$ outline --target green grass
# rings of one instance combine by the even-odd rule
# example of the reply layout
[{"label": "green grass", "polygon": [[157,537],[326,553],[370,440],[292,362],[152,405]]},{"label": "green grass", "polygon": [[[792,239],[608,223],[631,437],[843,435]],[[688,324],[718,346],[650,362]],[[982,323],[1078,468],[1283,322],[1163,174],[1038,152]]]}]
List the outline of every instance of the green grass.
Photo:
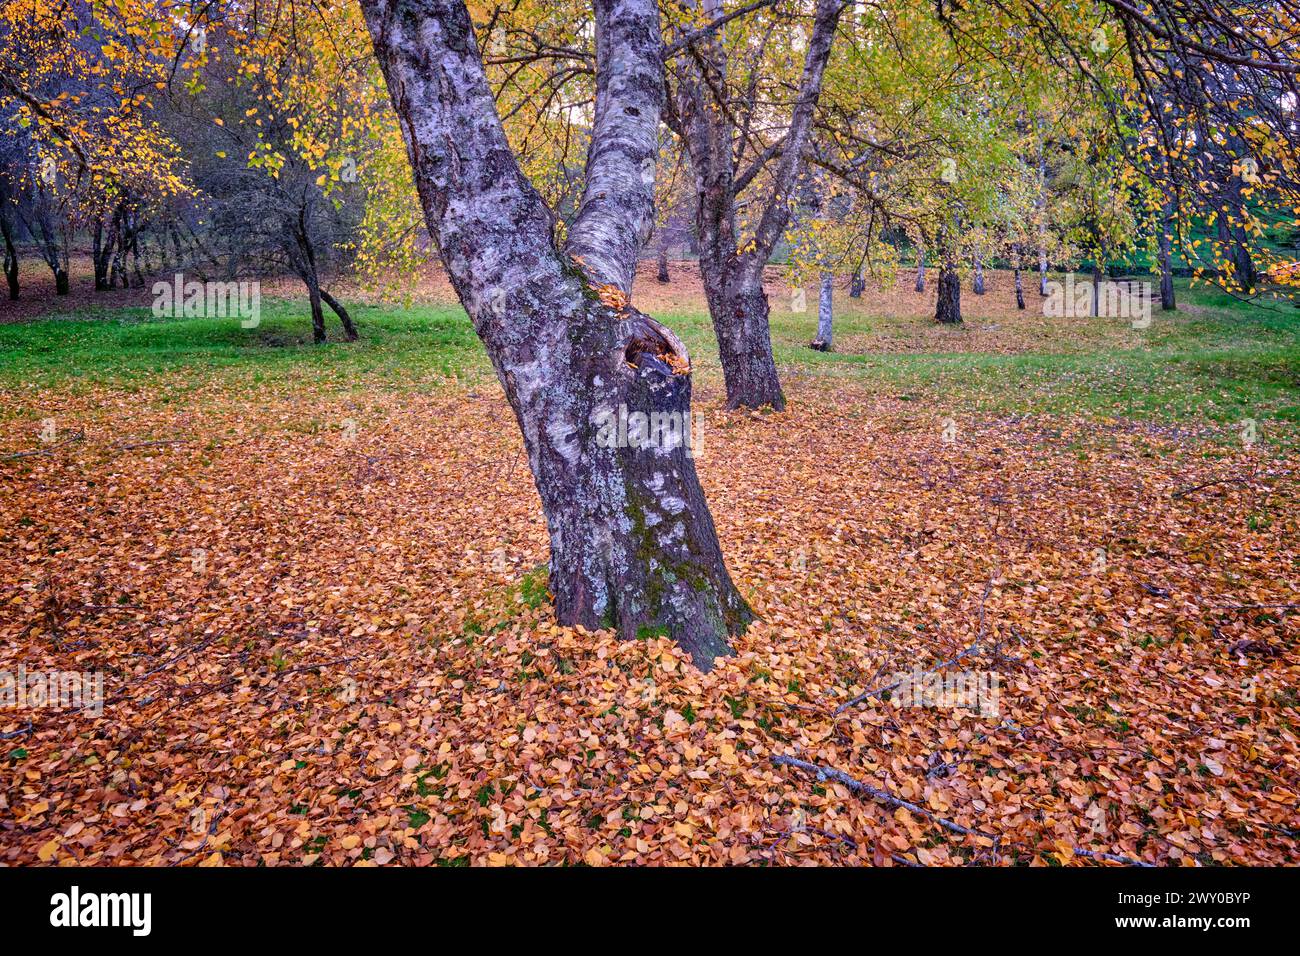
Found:
[{"label": "green grass", "polygon": [[457,307],[353,306],[350,311],[362,332],[361,342],[342,343],[340,329],[330,314],[326,327],[334,340],[323,346],[313,345],[304,302],[264,300],[259,326],[244,330],[237,319],[155,319],[147,308],[132,308],[59,316],[23,324],[0,325],[0,385],[34,382],[44,386],[74,386],[79,382],[120,385],[145,382],[174,373],[201,379],[230,369],[258,382],[287,375],[306,376],[322,383],[349,383],[362,379],[400,384],[420,382],[486,364],[486,358],[464,311]]},{"label": "green grass", "polygon": [[[970,353],[954,351],[872,353],[869,336],[917,321],[885,318],[842,296],[837,300],[836,341],[867,334],[861,353],[817,353],[805,347],[815,324],[815,312],[794,315],[774,301],[772,332],[777,363],[815,376],[853,379],[866,387],[965,412],[1024,413],[1046,412],[1181,421],[1237,422],[1244,418],[1300,424],[1300,311],[1288,302],[1252,306],[1214,289],[1191,289],[1179,282],[1180,313],[1155,313],[1151,329],[1115,345],[1085,350],[1063,338],[1061,349],[1013,354]],[[159,401],[183,401],[186,392],[217,379],[233,388],[420,388],[451,375],[488,374],[489,364],[466,316],[459,307],[354,306],[362,341],[313,346],[304,302],[265,300],[260,326],[247,331],[234,319],[155,319],[148,310],[134,307],[0,326],[0,388],[23,385],[74,390],[89,383],[135,390],[146,386],[165,394]],[[684,339],[704,377],[718,379],[716,349],[707,313],[660,314]],[[331,316],[330,334],[339,334]]]},{"label": "green grass", "polygon": [[[1300,423],[1300,311],[1287,301],[1251,305],[1215,289],[1191,289],[1179,282],[1179,312],[1154,314],[1151,328],[1134,336],[1134,346],[1083,351],[1063,345],[1062,350],[1009,354],[946,352],[872,354],[820,353],[806,348],[816,317],[773,311],[773,347],[778,365],[797,365],[821,375],[846,375],[882,389],[961,410],[1020,414],[1046,412],[1183,421],[1236,422],[1245,418]],[[860,332],[874,332],[893,320],[853,313],[851,305],[837,314],[836,341]],[[699,330],[686,323],[688,348],[708,347],[701,332],[712,335],[706,320]],[[1114,319],[1061,321],[1114,323]]]}]

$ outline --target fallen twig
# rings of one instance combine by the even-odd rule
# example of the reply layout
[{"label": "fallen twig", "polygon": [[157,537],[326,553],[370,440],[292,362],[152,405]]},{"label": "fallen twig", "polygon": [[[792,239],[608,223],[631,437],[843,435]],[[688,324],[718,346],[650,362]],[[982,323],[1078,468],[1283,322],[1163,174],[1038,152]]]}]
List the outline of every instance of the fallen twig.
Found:
[{"label": "fallen twig", "polygon": [[964,835],[983,837],[996,840],[996,835],[971,829],[939,816],[926,809],[852,777],[845,773],[834,768],[825,767],[785,755],[775,755],[771,758],[776,765],[795,767],[817,775],[819,779],[830,779],[841,783],[856,793],[864,793],[891,806],[903,808],[921,815],[954,832]]},{"label": "fallen twig", "polygon": [[189,439],[183,438],[174,439],[154,440],[129,443],[114,443],[113,447],[118,450],[131,450],[149,447],[155,447],[176,444],[183,444],[188,443]]},{"label": "fallen twig", "polygon": [[1154,864],[1125,857],[1120,855],[1097,851],[1092,851],[1077,847],[1072,847],[1072,852],[1076,855],[1144,868],[1155,868]]},{"label": "fallen twig", "polygon": [[[778,765],[795,767],[817,775],[818,779],[830,779],[841,783],[856,793],[865,794],[891,806],[903,808],[921,815],[947,829],[958,834],[982,837],[1001,843],[1001,836],[969,828],[937,815],[925,808],[852,777],[842,771],[783,755],[774,755],[771,760]],[[1106,852],[1089,850],[1078,847],[1070,847],[1075,855],[1144,868],[1154,868],[1153,864]]]},{"label": "fallen twig", "polygon": [[[900,680],[888,685],[871,690],[849,700],[834,711],[834,715],[838,715],[848,709],[870,698],[894,689],[907,682],[914,679],[914,675],[908,674]],[[927,676],[949,665],[957,662],[979,649],[978,641],[953,658],[944,661],[927,670],[922,672],[920,676]]]},{"label": "fallen twig", "polygon": [[61,440],[49,443],[42,448],[10,454],[0,460],[13,460],[40,455],[52,454],[56,449],[73,442],[84,440],[85,434],[83,429]]}]

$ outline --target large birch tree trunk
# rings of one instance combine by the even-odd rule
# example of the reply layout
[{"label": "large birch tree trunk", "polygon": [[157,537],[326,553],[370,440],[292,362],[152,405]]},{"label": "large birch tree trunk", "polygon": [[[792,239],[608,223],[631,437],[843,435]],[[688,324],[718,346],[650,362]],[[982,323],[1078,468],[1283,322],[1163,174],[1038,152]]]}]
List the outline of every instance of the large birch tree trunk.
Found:
[{"label": "large birch tree trunk", "polygon": [[486,348],[520,428],[550,534],[550,589],[561,624],[616,628],[623,637],[666,633],[683,646],[703,669],[728,650],[728,636],[743,630],[753,616],[727,572],[691,456],[690,363],[685,347],[671,331],[627,304],[636,258],[649,230],[663,78],[658,10],[653,0],[596,0],[597,96],[583,201],[565,250],[555,244],[552,214],[520,171],[501,127],[463,0],[361,0],[373,42],[405,136],[426,218],[449,275]]}]

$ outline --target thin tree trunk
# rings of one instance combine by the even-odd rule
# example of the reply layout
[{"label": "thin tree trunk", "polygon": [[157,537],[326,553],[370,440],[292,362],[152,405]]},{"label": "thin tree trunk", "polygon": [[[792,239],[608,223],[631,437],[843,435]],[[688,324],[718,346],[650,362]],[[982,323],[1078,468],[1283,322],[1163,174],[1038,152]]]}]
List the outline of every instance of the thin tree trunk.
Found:
[{"label": "thin tree trunk", "polygon": [[955,264],[950,261],[944,261],[941,267],[936,308],[936,320],[943,324],[960,324],[962,320],[960,299],[961,295],[961,286],[959,274]]},{"label": "thin tree trunk", "polygon": [[108,258],[111,253],[111,249],[106,253],[105,246],[104,225],[102,217],[96,217],[92,231],[92,249],[93,285],[94,291],[105,291],[109,288],[108,283]]},{"label": "thin tree trunk", "polygon": [[1160,293],[1162,311],[1172,311],[1177,308],[1172,269],[1172,244],[1173,236],[1171,232],[1174,220],[1172,204],[1167,203],[1163,210],[1162,220],[1160,224],[1159,244]]},{"label": "thin tree trunk", "polygon": [[1100,262],[1094,263],[1092,277],[1092,288],[1093,292],[1092,296],[1091,313],[1092,317],[1100,317],[1101,290],[1101,286],[1103,274],[1103,269]]},{"label": "thin tree trunk", "polygon": [[112,274],[110,280],[110,287],[115,279],[124,290],[130,287],[128,268],[129,238],[129,222],[130,214],[126,207],[122,204],[115,214],[113,222],[113,236],[115,243],[115,247],[112,258]]},{"label": "thin tree trunk", "polygon": [[322,293],[316,259],[312,242],[309,233],[307,209],[305,205],[299,207],[298,218],[294,231],[294,239],[296,246],[295,261],[301,277],[308,290],[312,322],[314,344],[324,344],[327,340],[322,305]]},{"label": "thin tree trunk", "polygon": [[854,272],[850,283],[849,298],[860,298],[865,288],[865,283],[862,269],[858,268]]},{"label": "thin tree trunk", "polygon": [[652,214],[653,190],[644,188],[643,171],[654,161],[663,88],[658,6],[651,0],[596,0],[596,101],[582,205],[563,251],[554,245],[551,212],[520,171],[502,130],[463,0],[361,0],[374,47],[405,136],[426,219],[451,280],[484,345],[519,424],[550,535],[550,588],[560,624],[617,628],[622,637],[662,634],[677,640],[703,669],[728,650],[728,636],[743,630],[753,616],[727,572],[687,443],[645,437],[632,416],[690,425],[690,356],[673,333],[625,302]]},{"label": "thin tree trunk", "polygon": [[982,261],[978,256],[973,258],[973,292],[977,295],[985,295],[985,288],[984,273]]},{"label": "thin tree trunk", "polygon": [[1039,284],[1040,296],[1046,297],[1048,294],[1048,282],[1049,262],[1045,251],[1040,250],[1038,272],[1039,270]]},{"label": "thin tree trunk", "polygon": [[335,313],[339,319],[345,331],[345,336],[348,341],[356,341],[358,337],[357,329],[345,307],[323,287],[318,290],[321,298]]},{"label": "thin tree trunk", "polygon": [[1016,302],[1018,310],[1023,310],[1026,308],[1022,278],[1022,271],[1018,260],[1014,268],[1014,281]]},{"label": "thin tree trunk", "polygon": [[[4,245],[4,269],[8,290],[8,298],[15,301],[19,299],[20,292],[19,277],[19,259],[13,236],[13,230],[7,206],[0,208],[0,234],[2,234]],[[7,197],[3,190],[0,190],[0,203],[7,203]]]},{"label": "thin tree trunk", "polygon": [[302,277],[308,291],[311,315],[313,338],[314,344],[324,344],[327,340],[321,297],[321,292],[318,282],[314,276],[309,275]]},{"label": "thin tree trunk", "polygon": [[829,271],[821,274],[819,295],[818,326],[816,337],[810,344],[811,348],[825,352],[831,351],[833,346],[833,295],[834,291],[833,276]]},{"label": "thin tree trunk", "polygon": [[42,257],[50,268],[55,281],[56,295],[65,295],[70,293],[69,280],[66,263],[67,253],[60,249],[59,239],[55,232],[54,224],[42,196],[37,196],[36,224],[40,231]]},{"label": "thin tree trunk", "polygon": [[1258,274],[1245,239],[1244,229],[1237,223],[1229,223],[1229,216],[1241,216],[1240,208],[1219,210],[1218,237],[1220,244],[1225,251],[1230,268],[1229,282],[1234,289],[1252,294],[1258,282]]},{"label": "thin tree trunk", "polygon": [[658,255],[658,263],[657,280],[659,283],[666,284],[670,282],[670,277],[667,260],[666,249],[660,248]]},{"label": "thin tree trunk", "polygon": [[921,293],[925,292],[926,288],[926,251],[924,246],[918,246],[917,251],[917,273],[914,288],[916,292]]}]

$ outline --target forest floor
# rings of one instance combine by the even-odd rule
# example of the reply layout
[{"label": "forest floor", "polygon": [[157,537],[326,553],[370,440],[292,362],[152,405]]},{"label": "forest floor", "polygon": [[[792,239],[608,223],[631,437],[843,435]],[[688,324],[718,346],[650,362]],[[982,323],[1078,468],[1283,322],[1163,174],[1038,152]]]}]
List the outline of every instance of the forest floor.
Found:
[{"label": "forest floor", "polygon": [[[987,296],[964,294],[965,328],[937,329],[907,276],[856,301],[839,295],[835,353],[806,349],[816,323],[772,273],[773,334],[790,408],[781,414],[725,412],[711,331],[690,264],[678,264],[667,288],[643,275],[636,302],[681,332],[694,357],[704,444],[698,466],[731,573],[762,619],[734,642],[736,654],[703,675],[666,639],[629,640],[557,627],[547,601],[545,528],[513,418],[466,318],[437,283],[413,291],[410,305],[357,305],[361,342],[313,347],[302,301],[264,294],[262,322],[152,319],[147,288],[59,302],[35,289],[20,323],[0,324],[0,671],[102,673],[103,713],[0,706],[0,863],[243,865],[737,863],[1107,865],[1103,855],[1164,865],[1300,863],[1300,533],[1300,312],[1180,287],[1184,307],[1140,331],[1117,319],[1046,319],[1032,285],[1027,312],[1015,311],[1007,274],[991,273]],[[982,706],[933,706],[884,689],[911,671],[974,679]],[[833,769],[895,800],[781,762],[780,756]]]}]

